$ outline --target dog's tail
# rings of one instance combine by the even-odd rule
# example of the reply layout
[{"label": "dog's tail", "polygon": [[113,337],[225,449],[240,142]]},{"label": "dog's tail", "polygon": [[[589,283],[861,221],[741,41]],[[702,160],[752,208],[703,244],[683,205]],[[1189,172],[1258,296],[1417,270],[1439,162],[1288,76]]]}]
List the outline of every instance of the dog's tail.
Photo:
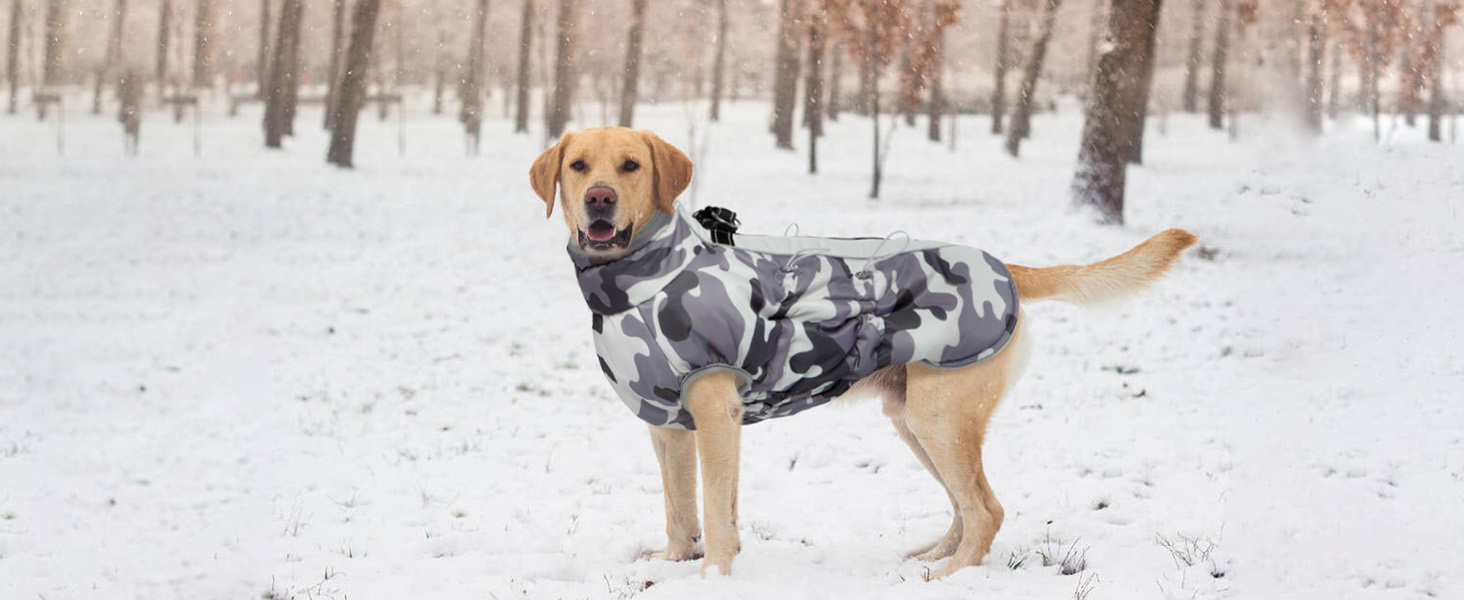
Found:
[{"label": "dog's tail", "polygon": [[1007,264],[1017,284],[1019,298],[1023,301],[1054,299],[1077,305],[1097,305],[1122,299],[1147,287],[1167,272],[1182,251],[1196,242],[1196,236],[1182,229],[1169,229],[1152,237],[1125,253],[1087,266],[1067,265],[1045,268],[1034,268]]}]

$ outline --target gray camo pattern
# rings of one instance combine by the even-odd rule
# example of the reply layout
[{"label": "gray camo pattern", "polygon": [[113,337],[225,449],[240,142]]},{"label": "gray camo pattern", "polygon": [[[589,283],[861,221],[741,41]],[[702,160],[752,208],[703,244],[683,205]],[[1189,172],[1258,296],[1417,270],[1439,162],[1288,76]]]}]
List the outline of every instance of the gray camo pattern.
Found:
[{"label": "gray camo pattern", "polygon": [[642,419],[655,426],[694,429],[693,419],[682,403],[683,382],[702,369],[729,367],[743,375],[744,424],[794,414],[834,399],[857,381],[886,366],[919,362],[938,367],[962,367],[991,357],[1008,343],[1017,321],[1017,293],[1007,266],[980,250],[957,245],[926,244],[932,248],[899,253],[872,261],[815,254],[790,256],[753,252],[704,240],[691,217],[681,209],[674,215],[660,213],[637,234],[626,254],[614,261],[598,263],[570,248],[581,289],[590,308],[600,367],[622,401]]}]

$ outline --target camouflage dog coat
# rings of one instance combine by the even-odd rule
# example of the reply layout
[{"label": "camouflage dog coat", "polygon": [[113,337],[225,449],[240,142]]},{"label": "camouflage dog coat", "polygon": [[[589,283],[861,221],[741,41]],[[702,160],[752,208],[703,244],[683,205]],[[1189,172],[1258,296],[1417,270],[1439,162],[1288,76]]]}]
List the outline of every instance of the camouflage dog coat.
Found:
[{"label": "camouflage dog coat", "polygon": [[676,214],[659,213],[637,233],[623,257],[600,263],[569,246],[581,289],[592,312],[595,345],[604,374],[629,408],[651,425],[688,429],[696,428],[681,396],[695,378],[717,370],[729,370],[740,376],[746,424],[788,415],[828,402],[881,367],[918,362],[939,367],[963,367],[996,355],[1009,341],[1017,321],[1017,291],[1007,266],[980,250],[945,243],[885,238],[849,239],[736,235],[736,246],[717,243],[679,206]]}]

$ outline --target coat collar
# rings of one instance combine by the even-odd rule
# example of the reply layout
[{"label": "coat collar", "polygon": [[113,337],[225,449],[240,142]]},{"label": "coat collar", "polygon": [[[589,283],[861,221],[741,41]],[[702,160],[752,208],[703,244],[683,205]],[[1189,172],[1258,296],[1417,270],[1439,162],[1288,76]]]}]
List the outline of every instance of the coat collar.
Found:
[{"label": "coat collar", "polygon": [[692,221],[678,202],[675,215],[658,211],[654,217],[636,233],[626,253],[617,259],[600,262],[580,252],[571,241],[568,245],[568,251],[577,271],[577,280],[588,305],[594,313],[604,315],[620,313],[651,299],[687,267],[697,254],[702,241],[694,232]]}]

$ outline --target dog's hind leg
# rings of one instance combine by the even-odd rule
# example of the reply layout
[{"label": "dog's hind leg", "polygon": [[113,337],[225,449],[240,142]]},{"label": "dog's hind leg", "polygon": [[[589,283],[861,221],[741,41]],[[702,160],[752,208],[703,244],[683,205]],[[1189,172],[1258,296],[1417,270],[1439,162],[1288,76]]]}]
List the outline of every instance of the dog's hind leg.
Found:
[{"label": "dog's hind leg", "polygon": [[982,448],[988,421],[999,402],[1020,374],[1027,348],[1020,322],[1007,350],[984,362],[962,368],[944,369],[915,364],[909,365],[905,412],[905,424],[926,453],[956,504],[961,526],[960,538],[951,559],[933,578],[944,577],[963,567],[981,563],[1004,519],[1004,509],[998,501],[984,473]]},{"label": "dog's hind leg", "polygon": [[961,513],[956,497],[950,493],[936,468],[905,420],[905,412],[907,377],[905,365],[897,365],[880,370],[866,379],[859,382],[860,390],[875,393],[881,397],[884,414],[889,417],[898,435],[910,448],[921,463],[946,492],[951,503],[954,516],[951,525],[942,537],[906,555],[924,561],[938,560],[954,553],[961,539],[962,529]]}]

